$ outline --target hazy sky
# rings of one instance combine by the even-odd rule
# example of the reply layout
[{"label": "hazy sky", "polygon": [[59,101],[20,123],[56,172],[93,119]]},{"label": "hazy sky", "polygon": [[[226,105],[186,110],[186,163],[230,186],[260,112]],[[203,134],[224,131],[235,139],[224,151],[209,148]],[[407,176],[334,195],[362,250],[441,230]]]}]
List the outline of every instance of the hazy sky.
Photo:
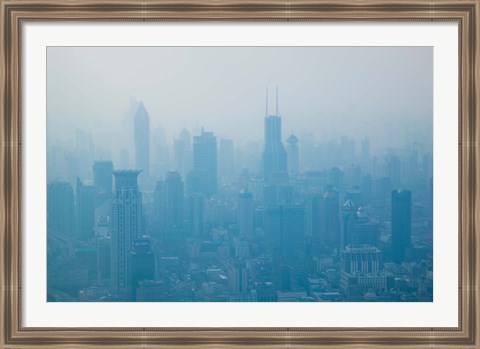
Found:
[{"label": "hazy sky", "polygon": [[405,137],[431,137],[433,106],[433,49],[429,47],[49,47],[47,51],[47,114],[49,139],[73,139],[74,128],[79,127],[91,131],[97,144],[104,146],[118,146],[118,133],[122,126],[131,96],[143,101],[150,116],[151,132],[160,125],[164,128],[169,142],[186,126],[190,131],[203,126],[220,137],[247,140],[262,140],[265,109],[265,86],[270,88],[270,114],[275,112],[275,85],[279,88],[279,102],[284,135],[294,132],[299,135],[308,130],[320,138],[346,134],[356,137],[378,137],[382,142],[391,139],[390,135]]}]

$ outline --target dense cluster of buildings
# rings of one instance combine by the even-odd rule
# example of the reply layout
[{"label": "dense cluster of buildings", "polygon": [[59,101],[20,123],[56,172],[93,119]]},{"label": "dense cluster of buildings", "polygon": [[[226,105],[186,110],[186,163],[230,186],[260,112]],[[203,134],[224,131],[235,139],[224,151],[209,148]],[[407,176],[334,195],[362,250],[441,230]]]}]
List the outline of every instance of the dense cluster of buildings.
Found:
[{"label": "dense cluster of buildings", "polygon": [[109,151],[96,150],[91,135],[78,129],[74,148],[49,147],[47,205],[48,223],[48,301],[213,301],[246,302],[341,301],[433,301],[432,263],[433,217],[432,154],[411,144],[401,149],[385,149],[381,156],[371,156],[369,138],[362,139],[360,151],[356,152],[354,139],[344,136],[339,140],[317,142],[292,134],[284,139],[277,92],[276,112],[271,116],[266,109],[263,144],[249,143],[240,148],[232,139],[217,139],[214,133],[200,129],[194,137],[184,128],[171,146],[151,135],[149,114],[142,102],[138,104],[133,115],[134,161],[129,167],[129,150],[121,149],[114,163]]}]

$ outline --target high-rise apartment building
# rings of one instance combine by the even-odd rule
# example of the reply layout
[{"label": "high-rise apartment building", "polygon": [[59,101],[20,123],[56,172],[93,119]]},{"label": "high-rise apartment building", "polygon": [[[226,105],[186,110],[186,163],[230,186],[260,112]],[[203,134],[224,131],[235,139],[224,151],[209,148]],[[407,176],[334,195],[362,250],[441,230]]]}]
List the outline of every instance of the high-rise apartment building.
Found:
[{"label": "high-rise apartment building", "polygon": [[115,191],[112,206],[112,252],[111,256],[113,289],[118,292],[120,298],[127,300],[131,291],[131,277],[130,262],[132,245],[134,240],[141,236],[142,228],[142,195],[138,188],[137,178],[140,172],[137,170],[124,170],[122,171],[114,171],[115,181]]},{"label": "high-rise apartment building", "polygon": [[94,186],[98,187],[102,191],[108,194],[112,194],[113,180],[113,165],[112,161],[95,161],[93,166],[94,180]]}]

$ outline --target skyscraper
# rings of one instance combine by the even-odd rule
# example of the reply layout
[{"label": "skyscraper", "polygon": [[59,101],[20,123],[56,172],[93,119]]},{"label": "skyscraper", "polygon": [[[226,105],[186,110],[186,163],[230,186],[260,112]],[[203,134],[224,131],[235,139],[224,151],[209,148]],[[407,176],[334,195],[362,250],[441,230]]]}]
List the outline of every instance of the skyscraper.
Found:
[{"label": "skyscraper", "polygon": [[299,139],[293,134],[291,134],[287,139],[287,143],[288,167],[288,171],[290,175],[295,176],[298,174],[299,170],[299,152],[298,145]]},{"label": "skyscraper", "polygon": [[310,242],[307,247],[308,247],[312,255],[318,255],[325,243],[324,238],[321,234],[323,232],[322,227],[323,221],[321,220],[320,211],[321,204],[322,198],[320,194],[312,194],[307,197],[305,209],[306,222],[305,223],[305,234],[308,241]]},{"label": "skyscraper", "polygon": [[[283,174],[287,174],[287,154],[281,139],[281,119],[278,113],[278,90],[277,88],[276,103],[276,115],[268,115],[268,101],[266,107],[266,115],[264,121],[264,147],[262,159],[263,175],[265,181],[269,181],[273,175]],[[267,101],[268,99],[268,89],[267,91]]]},{"label": "skyscraper", "polygon": [[253,236],[254,224],[254,211],[253,198],[252,193],[248,192],[247,190],[243,189],[238,195],[238,214],[239,234],[241,237],[245,237],[250,238]]},{"label": "skyscraper", "polygon": [[98,188],[91,185],[87,185],[77,178],[76,198],[77,220],[77,229],[78,238],[82,240],[88,240],[94,238],[95,234],[95,216],[96,200],[96,196],[98,192]]},{"label": "skyscraper", "polygon": [[94,178],[94,185],[108,194],[112,194],[113,174],[113,165],[112,161],[95,161],[93,166]]},{"label": "skyscraper", "polygon": [[340,230],[340,216],[339,197],[339,193],[331,187],[324,194],[323,198],[320,202],[320,221],[322,222],[321,226],[320,235],[325,246],[334,249],[339,249],[341,241]]},{"label": "skyscraper", "polygon": [[49,184],[47,190],[47,223],[49,230],[52,229],[56,232],[62,234],[73,235],[75,226],[74,223],[75,219],[73,190],[70,184],[66,182],[61,182],[57,181]]},{"label": "skyscraper", "polygon": [[113,289],[118,291],[120,299],[126,300],[131,292],[130,287],[131,271],[129,270],[131,265],[130,261],[132,244],[134,240],[141,236],[142,228],[142,200],[141,193],[138,189],[137,178],[140,172],[136,170],[124,170],[122,171],[114,171],[115,181],[115,192],[112,204],[112,253],[111,257],[112,263],[112,273]]},{"label": "skyscraper", "polygon": [[193,171],[197,173],[200,179],[199,188],[198,187],[199,192],[208,198],[217,192],[217,147],[216,138],[212,132],[206,132],[202,129],[201,136],[194,136],[194,142],[193,146],[194,154],[194,167]]},{"label": "skyscraper", "polygon": [[150,133],[149,116],[144,106],[143,102],[141,102],[135,114],[134,119],[134,130],[135,152],[135,163],[136,169],[143,171],[143,175],[148,179],[150,172]]},{"label": "skyscraper", "polygon": [[411,192],[407,190],[392,190],[392,235],[391,239],[392,259],[396,264],[405,261],[406,253],[411,244],[411,211],[412,209]]},{"label": "skyscraper", "polygon": [[164,198],[165,218],[166,228],[180,228],[183,224],[183,208],[184,190],[184,186],[180,174],[176,171],[168,171],[165,177],[164,186]]}]

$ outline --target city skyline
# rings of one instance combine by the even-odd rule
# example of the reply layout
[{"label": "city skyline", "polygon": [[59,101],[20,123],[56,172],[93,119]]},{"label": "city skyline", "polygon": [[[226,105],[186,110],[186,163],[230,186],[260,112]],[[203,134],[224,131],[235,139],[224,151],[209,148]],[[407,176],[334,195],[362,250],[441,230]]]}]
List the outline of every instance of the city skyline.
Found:
[{"label": "city skyline", "polygon": [[[433,50],[428,47],[239,47],[105,48],[50,47],[47,51],[48,78],[47,83],[48,140],[66,142],[73,137],[76,128],[82,128],[92,133],[99,146],[119,149],[118,138],[100,130],[109,129],[123,136],[125,141],[133,143],[132,136],[121,127],[132,113],[129,98],[141,100],[150,114],[152,131],[160,127],[169,143],[185,128],[196,135],[203,126],[222,138],[235,139],[239,142],[261,141],[263,136],[260,128],[250,129],[248,125],[262,122],[265,106],[264,87],[270,87],[270,106],[273,111],[275,104],[275,86],[279,87],[279,114],[284,117],[283,141],[292,132],[298,135],[312,133],[317,141],[336,138],[344,134],[357,138],[371,137],[372,124],[380,132],[371,148],[375,151],[386,143],[397,146],[411,139],[429,138],[432,126],[433,96]],[[226,119],[236,123],[235,128],[226,127]],[[169,80],[168,86],[161,82]]]},{"label": "city skyline", "polygon": [[[394,120],[388,120],[396,137],[385,131],[385,120],[360,118],[353,108],[346,120],[339,120],[353,128],[369,128],[368,134],[342,129],[339,134],[322,137],[316,125],[319,119],[283,108],[283,100],[297,102],[300,94],[290,89],[299,82],[294,79],[285,86],[263,86],[263,91],[252,91],[263,96],[262,117],[255,116],[245,125],[260,137],[253,141],[239,130],[248,118],[201,118],[193,131],[184,126],[173,138],[166,137],[170,129],[155,128],[150,107],[144,100],[128,98],[128,111],[119,119],[102,118],[96,130],[89,131],[86,125],[67,127],[74,130],[67,142],[52,138],[62,124],[57,117],[48,118],[49,130],[47,146],[47,175],[48,301],[155,302],[433,302],[433,129],[423,128],[432,122],[432,116],[415,118],[416,113],[402,119],[409,127]],[[419,111],[433,101],[424,99],[432,90],[417,97],[419,104],[407,106]],[[411,75],[397,81],[390,81],[392,91],[410,83]],[[307,132],[288,130],[293,121],[310,128]],[[229,105],[233,109],[250,103],[247,97]],[[48,94],[58,103],[63,97],[53,88]],[[222,105],[222,94],[203,90]],[[415,55],[415,48],[398,48],[398,53]],[[304,86],[317,83],[314,74],[304,81]],[[292,60],[301,51],[290,47],[289,56]],[[103,139],[113,135],[117,143],[108,145]],[[423,76],[418,78],[418,85],[431,86]],[[367,103],[381,103],[371,88],[372,99]],[[375,59],[378,50],[371,48],[370,57]],[[232,130],[231,137],[224,136],[221,130]],[[339,121],[332,115],[328,120],[332,125]],[[218,48],[211,48],[209,55],[220,52]],[[198,48],[201,57],[208,48]],[[100,85],[111,82],[98,78]],[[434,62],[430,61],[425,67],[431,69]],[[357,85],[354,78],[348,88]],[[420,127],[416,134],[408,130]],[[178,50],[171,48],[173,58]],[[342,90],[331,93],[342,96]],[[244,48],[247,55],[252,48]]]}]

